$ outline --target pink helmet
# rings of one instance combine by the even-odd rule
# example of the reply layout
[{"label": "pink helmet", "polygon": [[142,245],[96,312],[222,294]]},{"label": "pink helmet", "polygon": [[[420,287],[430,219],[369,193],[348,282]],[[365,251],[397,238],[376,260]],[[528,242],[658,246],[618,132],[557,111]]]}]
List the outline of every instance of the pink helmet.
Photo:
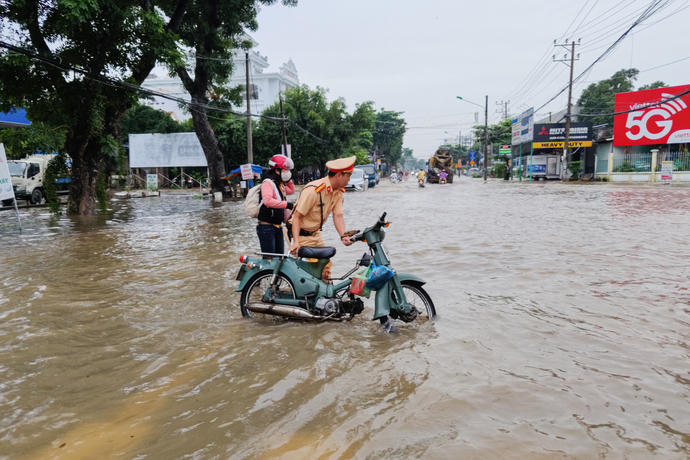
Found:
[{"label": "pink helmet", "polygon": [[281,154],[272,156],[269,162],[269,167],[272,169],[278,168],[283,169],[294,169],[294,164],[290,158]]}]

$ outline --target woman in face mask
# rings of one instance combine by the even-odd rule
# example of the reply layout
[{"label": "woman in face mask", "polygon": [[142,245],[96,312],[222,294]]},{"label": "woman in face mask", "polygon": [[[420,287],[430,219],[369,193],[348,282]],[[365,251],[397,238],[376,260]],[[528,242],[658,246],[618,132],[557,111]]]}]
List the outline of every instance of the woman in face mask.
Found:
[{"label": "woman in face mask", "polygon": [[284,241],[282,224],[288,220],[294,205],[287,201],[286,197],[294,193],[295,189],[294,183],[291,179],[291,169],[295,168],[292,160],[284,155],[274,155],[269,162],[270,169],[261,185],[261,197],[262,201],[258,216],[257,232],[261,247],[261,253],[284,254]]}]

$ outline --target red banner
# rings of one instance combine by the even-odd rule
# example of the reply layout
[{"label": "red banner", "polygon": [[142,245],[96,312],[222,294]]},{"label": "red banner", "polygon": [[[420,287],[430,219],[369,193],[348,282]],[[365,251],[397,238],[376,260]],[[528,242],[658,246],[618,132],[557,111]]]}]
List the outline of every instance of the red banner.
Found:
[{"label": "red banner", "polygon": [[690,143],[690,92],[676,99],[672,99],[680,94],[690,91],[690,85],[679,86],[615,94],[615,113],[626,112],[614,117],[614,146],[648,145]]}]

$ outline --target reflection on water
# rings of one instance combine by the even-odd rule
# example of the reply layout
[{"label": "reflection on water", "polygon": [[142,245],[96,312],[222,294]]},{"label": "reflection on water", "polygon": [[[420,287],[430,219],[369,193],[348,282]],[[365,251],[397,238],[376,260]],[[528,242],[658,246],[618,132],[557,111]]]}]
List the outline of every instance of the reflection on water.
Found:
[{"label": "reflection on water", "polygon": [[[20,235],[12,211],[0,215],[0,459],[71,458],[285,458],[684,458],[690,455],[690,376],[688,365],[690,315],[689,264],[686,254],[690,188],[509,182],[462,179],[452,185],[417,188],[413,182],[385,183],[364,193],[346,195],[347,227],[362,230],[386,210],[391,221],[385,242],[395,268],[423,277],[441,318],[435,322],[387,336],[371,320],[372,304],[352,323],[255,323],[241,318],[234,280],[240,254],[259,249],[252,221],[244,216],[242,202],[215,203],[172,196],[112,203],[107,215],[86,219],[53,218],[43,209],[22,211],[24,230]],[[338,248],[333,273],[346,273],[365,247]],[[337,235],[329,223],[324,239],[337,243]]]}]

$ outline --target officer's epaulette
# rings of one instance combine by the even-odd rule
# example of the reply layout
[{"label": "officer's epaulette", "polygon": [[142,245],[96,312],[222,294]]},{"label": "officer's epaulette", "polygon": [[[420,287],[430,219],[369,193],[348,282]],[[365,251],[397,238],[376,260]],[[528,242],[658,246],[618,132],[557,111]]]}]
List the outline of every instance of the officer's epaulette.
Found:
[{"label": "officer's epaulette", "polygon": [[324,184],[323,182],[322,184],[317,187],[316,187],[315,191],[318,193],[320,193],[326,186],[325,182]]}]

